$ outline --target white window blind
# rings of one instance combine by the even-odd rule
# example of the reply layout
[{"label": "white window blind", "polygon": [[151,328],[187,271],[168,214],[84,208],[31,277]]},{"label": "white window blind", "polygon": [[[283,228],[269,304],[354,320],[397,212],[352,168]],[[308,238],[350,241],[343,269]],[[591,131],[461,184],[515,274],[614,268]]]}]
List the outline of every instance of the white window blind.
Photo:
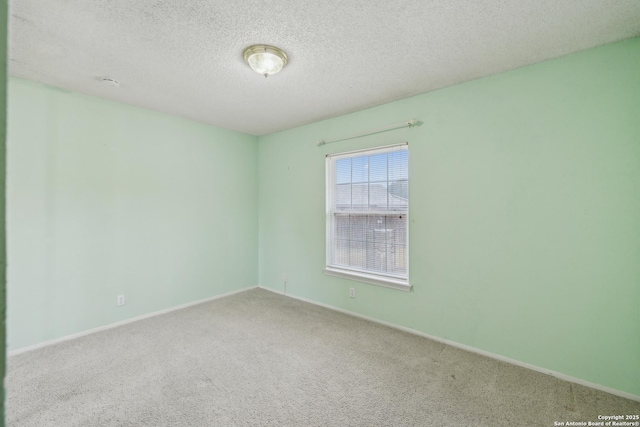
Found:
[{"label": "white window blind", "polygon": [[397,145],[327,156],[327,269],[328,273],[400,288],[408,288],[408,226],[409,192],[408,145],[404,143]]}]

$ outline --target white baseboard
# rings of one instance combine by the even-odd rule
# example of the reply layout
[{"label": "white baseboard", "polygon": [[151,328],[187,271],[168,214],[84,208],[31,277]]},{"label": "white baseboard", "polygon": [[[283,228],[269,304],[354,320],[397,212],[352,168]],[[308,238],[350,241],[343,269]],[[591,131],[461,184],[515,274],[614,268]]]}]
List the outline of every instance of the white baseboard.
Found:
[{"label": "white baseboard", "polygon": [[452,341],[428,334],[420,331],[390,323],[343,309],[333,306],[286,293],[259,285],[259,288],[329,309],[396,329],[429,339],[467,351],[491,358],[514,365],[552,376],[562,380],[577,384],[632,400],[640,402],[640,396],[601,385],[593,383],[558,372],[543,368],[513,359]]},{"label": "white baseboard", "polygon": [[124,325],[152,317],[211,301],[249,290],[257,288],[257,286],[252,286],[229,292],[219,295],[172,307],[120,321],[66,336],[13,350],[6,353],[9,357],[34,350],[52,345],[77,338]]}]

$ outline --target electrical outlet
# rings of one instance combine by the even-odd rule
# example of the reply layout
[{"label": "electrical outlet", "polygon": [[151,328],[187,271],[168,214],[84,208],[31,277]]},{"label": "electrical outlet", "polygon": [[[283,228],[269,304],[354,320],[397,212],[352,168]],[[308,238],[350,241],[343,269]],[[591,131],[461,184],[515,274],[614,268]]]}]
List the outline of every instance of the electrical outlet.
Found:
[{"label": "electrical outlet", "polygon": [[287,282],[287,274],[285,274],[287,273],[283,274],[282,278],[283,282]]},{"label": "electrical outlet", "polygon": [[356,297],[355,288],[350,288],[349,290],[349,294],[350,298],[354,298]]},{"label": "electrical outlet", "polygon": [[117,298],[117,306],[121,306],[125,305],[125,295],[118,295]]}]

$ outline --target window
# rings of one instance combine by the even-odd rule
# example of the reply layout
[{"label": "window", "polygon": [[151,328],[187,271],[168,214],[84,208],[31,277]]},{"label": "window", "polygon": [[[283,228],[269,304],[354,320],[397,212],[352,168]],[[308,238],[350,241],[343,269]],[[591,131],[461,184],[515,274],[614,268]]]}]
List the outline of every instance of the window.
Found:
[{"label": "window", "polygon": [[327,156],[327,259],[325,273],[409,291],[408,274],[408,212],[409,204],[408,145],[404,143],[391,146]]}]

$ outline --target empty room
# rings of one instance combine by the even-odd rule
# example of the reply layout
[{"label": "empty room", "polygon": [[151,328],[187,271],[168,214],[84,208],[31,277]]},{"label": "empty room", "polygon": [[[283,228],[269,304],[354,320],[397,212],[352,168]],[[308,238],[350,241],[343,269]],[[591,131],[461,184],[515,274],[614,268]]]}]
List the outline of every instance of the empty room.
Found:
[{"label": "empty room", "polygon": [[4,393],[1,425],[14,427],[79,426],[640,426],[640,4],[637,0],[447,1],[376,0],[365,2],[114,0],[13,0],[2,3],[2,79],[3,189],[2,313]]}]

